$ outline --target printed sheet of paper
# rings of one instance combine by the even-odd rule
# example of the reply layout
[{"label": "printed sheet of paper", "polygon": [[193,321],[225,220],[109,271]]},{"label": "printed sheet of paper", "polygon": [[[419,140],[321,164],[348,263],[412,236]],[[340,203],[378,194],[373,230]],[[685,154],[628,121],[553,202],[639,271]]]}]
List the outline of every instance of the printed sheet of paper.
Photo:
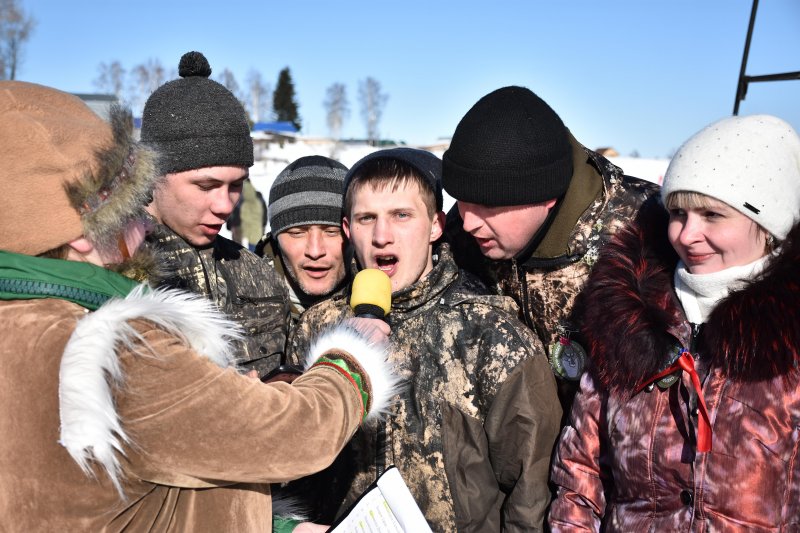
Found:
[{"label": "printed sheet of paper", "polygon": [[397,468],[391,467],[378,479],[377,484],[364,493],[346,516],[340,519],[339,523],[330,531],[336,533],[424,533],[431,532],[430,528],[402,478]]},{"label": "printed sheet of paper", "polygon": [[383,533],[404,533],[403,529],[395,517],[388,503],[379,489],[374,488],[364,496],[346,518],[333,531],[337,533]]}]

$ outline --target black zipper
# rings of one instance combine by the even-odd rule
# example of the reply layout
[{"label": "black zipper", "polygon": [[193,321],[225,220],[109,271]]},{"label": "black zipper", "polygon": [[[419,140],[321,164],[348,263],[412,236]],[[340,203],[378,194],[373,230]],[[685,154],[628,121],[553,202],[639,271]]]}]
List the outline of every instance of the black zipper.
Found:
[{"label": "black zipper", "polygon": [[518,280],[520,288],[520,297],[522,318],[527,327],[532,331],[545,343],[549,342],[547,333],[541,330],[537,326],[533,321],[529,293],[527,286],[527,277],[524,269],[519,269],[518,264],[515,259],[511,259],[513,274]]},{"label": "black zipper", "polygon": [[703,324],[690,323],[691,329],[691,336],[690,340],[689,351],[694,358],[697,359],[697,354],[695,353],[697,346],[697,341]]},{"label": "black zipper", "polygon": [[[689,352],[695,361],[695,368],[699,357],[696,351],[701,330],[703,324],[690,323],[691,329],[691,335],[689,345]],[[697,395],[702,394],[702,380],[701,382],[701,391],[698,391],[695,395],[693,386],[688,388],[689,394],[689,401],[690,419],[694,421],[695,429],[697,424],[695,423],[699,415],[698,408],[699,399]]]}]

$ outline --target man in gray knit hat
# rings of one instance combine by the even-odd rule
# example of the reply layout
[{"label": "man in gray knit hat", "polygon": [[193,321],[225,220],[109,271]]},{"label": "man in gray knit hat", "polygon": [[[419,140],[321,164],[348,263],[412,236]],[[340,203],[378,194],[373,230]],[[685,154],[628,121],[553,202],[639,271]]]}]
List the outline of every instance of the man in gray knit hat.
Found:
[{"label": "man in gray knit hat", "polygon": [[270,230],[256,247],[256,253],[265,257],[285,280],[290,296],[292,321],[296,322],[306,308],[327,297],[345,284],[347,268],[343,257],[345,242],[341,229],[343,184],[347,168],[335,160],[322,156],[307,156],[294,161],[281,172],[273,183],[269,195],[268,215]]},{"label": "man in gray knit hat", "polygon": [[158,251],[166,264],[167,278],[153,281],[161,285],[186,289],[204,295],[243,327],[246,335],[241,347],[239,364],[263,376],[279,364],[288,328],[288,296],[282,280],[268,264],[237,244],[218,235],[241,196],[243,184],[254,161],[252,141],[246,115],[241,103],[225,87],[210,79],[211,69],[205,57],[197,52],[189,52],[180,59],[179,70],[181,78],[162,85],[150,96],[144,108],[141,137],[144,144],[154,147],[160,154],[158,169],[163,178],[155,189],[152,202],[147,209],[158,224],[147,240]]}]

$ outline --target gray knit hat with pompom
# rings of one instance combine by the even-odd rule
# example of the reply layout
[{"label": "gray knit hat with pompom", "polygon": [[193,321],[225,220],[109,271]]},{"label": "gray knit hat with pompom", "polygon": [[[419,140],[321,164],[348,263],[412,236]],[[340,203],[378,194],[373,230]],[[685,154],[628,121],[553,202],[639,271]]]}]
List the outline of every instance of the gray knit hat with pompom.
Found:
[{"label": "gray knit hat with pompom", "polygon": [[180,58],[179,69],[180,79],[171,81],[158,88],[147,100],[143,113],[141,135],[142,142],[160,151],[159,172],[163,174],[214,166],[238,166],[249,168],[254,163],[253,146],[248,122],[243,106],[231,92],[222,85],[210,79],[211,67],[202,53],[192,51],[185,54]]}]

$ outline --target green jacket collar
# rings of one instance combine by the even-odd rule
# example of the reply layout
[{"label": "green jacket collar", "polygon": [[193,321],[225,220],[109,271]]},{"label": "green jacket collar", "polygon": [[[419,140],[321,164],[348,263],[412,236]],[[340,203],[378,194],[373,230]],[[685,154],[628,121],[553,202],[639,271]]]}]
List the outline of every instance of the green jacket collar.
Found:
[{"label": "green jacket collar", "polygon": [[577,223],[589,207],[599,198],[603,191],[603,178],[596,168],[592,165],[589,157],[583,147],[570,133],[569,137],[573,152],[573,164],[574,170],[570,185],[559,209],[551,225],[531,256],[536,259],[557,257],[570,253],[570,243]]},{"label": "green jacket collar", "polygon": [[95,310],[109,299],[115,297],[124,298],[138,283],[107,269],[88,263],[30,256],[0,251],[0,300],[12,300],[53,298],[66,300],[82,306],[90,310]]}]

